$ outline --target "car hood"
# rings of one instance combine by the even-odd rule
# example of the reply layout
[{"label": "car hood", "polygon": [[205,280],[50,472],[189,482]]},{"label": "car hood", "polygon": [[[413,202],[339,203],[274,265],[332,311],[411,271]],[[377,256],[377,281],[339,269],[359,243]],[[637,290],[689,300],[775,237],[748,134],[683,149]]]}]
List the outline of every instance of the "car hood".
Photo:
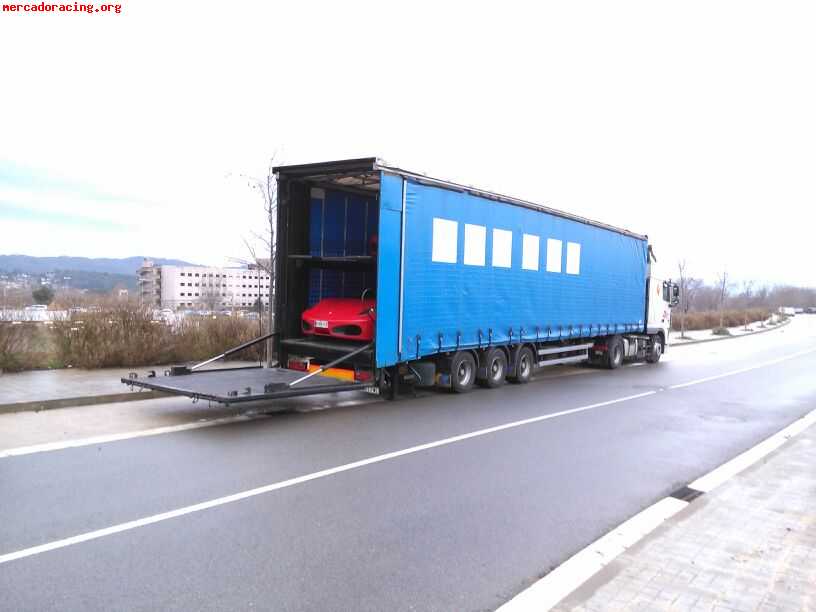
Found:
[{"label": "car hood", "polygon": [[319,319],[329,321],[335,319],[352,319],[361,316],[365,316],[368,309],[375,308],[375,300],[371,299],[361,300],[357,298],[327,298],[322,300],[312,307],[303,312],[303,317],[311,319]]}]

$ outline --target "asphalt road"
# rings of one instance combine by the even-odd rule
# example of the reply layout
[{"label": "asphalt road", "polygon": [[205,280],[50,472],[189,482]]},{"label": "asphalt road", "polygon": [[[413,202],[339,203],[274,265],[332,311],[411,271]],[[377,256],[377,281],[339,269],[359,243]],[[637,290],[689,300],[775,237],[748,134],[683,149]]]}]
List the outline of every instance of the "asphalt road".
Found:
[{"label": "asphalt road", "polygon": [[[363,401],[316,411],[314,400],[290,400],[289,405],[302,408],[246,422],[0,459],[0,610],[492,610],[595,539],[634,514],[816,408],[816,316],[798,316],[786,329],[730,341],[671,348],[664,363],[615,370],[562,370],[531,383],[457,396],[435,393],[393,402]],[[153,523],[2,563],[3,555],[374,457],[377,461]],[[544,414],[552,417],[396,456],[380,455]]]}]

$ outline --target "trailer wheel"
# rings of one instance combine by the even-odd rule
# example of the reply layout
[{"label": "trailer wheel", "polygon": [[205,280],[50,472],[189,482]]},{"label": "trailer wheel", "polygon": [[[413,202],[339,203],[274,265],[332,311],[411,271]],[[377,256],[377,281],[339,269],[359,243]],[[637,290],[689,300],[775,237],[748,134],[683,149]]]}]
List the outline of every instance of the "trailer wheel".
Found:
[{"label": "trailer wheel", "polygon": [[534,358],[533,351],[528,347],[523,347],[517,352],[516,359],[516,363],[515,374],[509,379],[513,382],[521,384],[529,382],[532,376],[534,365]]},{"label": "trailer wheel", "polygon": [[606,367],[609,369],[617,369],[623,364],[623,342],[620,336],[613,336],[607,344],[608,346],[606,358]]},{"label": "trailer wheel", "polygon": [[476,377],[476,363],[471,353],[464,351],[459,351],[451,358],[450,363],[451,389],[457,393],[464,393],[469,391],[473,388]]},{"label": "trailer wheel", "polygon": [[652,364],[657,363],[660,359],[662,355],[663,351],[663,340],[661,335],[657,334],[651,337],[652,344],[649,352],[646,357],[646,361]]},{"label": "trailer wheel", "polygon": [[484,378],[478,381],[480,385],[490,388],[494,388],[504,384],[507,373],[507,359],[504,352],[498,348],[493,348],[486,353],[484,362],[486,371]]}]

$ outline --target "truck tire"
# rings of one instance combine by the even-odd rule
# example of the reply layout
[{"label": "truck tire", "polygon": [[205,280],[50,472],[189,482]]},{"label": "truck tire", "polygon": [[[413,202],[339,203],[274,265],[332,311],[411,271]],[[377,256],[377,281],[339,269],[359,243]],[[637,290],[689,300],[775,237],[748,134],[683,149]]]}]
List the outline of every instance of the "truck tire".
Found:
[{"label": "truck tire", "polygon": [[511,381],[519,384],[523,384],[530,381],[534,368],[534,355],[532,350],[528,347],[522,347],[516,354],[515,374],[510,379]]},{"label": "truck tire", "polygon": [[651,364],[657,363],[661,358],[663,351],[663,340],[661,335],[657,334],[651,337],[651,347],[646,357],[646,361]]},{"label": "truck tire", "polygon": [[608,369],[617,369],[623,364],[623,354],[624,350],[622,337],[618,336],[614,336],[607,342],[607,352],[605,364]]},{"label": "truck tire", "polygon": [[461,351],[454,354],[450,361],[450,366],[451,388],[453,392],[460,393],[464,393],[469,391],[473,388],[476,377],[476,363],[472,354],[466,351]]},{"label": "truck tire", "polygon": [[504,384],[507,374],[507,359],[504,352],[498,348],[494,348],[486,352],[484,361],[485,367],[485,373],[484,378],[478,380],[480,385],[489,388],[495,388]]}]

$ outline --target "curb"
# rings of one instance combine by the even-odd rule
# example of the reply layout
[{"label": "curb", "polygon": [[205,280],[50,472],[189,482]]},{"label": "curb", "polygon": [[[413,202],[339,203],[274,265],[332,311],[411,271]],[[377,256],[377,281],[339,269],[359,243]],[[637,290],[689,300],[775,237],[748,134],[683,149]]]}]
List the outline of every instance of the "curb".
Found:
[{"label": "curb", "polygon": [[791,320],[789,317],[786,321],[773,327],[762,329],[749,333],[731,336],[724,336],[699,340],[694,340],[669,343],[668,347],[676,347],[704,343],[726,340],[730,340],[739,338],[752,336],[777,330],[790,324]]},{"label": "curb", "polygon": [[135,392],[131,392],[107,394],[102,395],[54,399],[12,403],[0,404],[0,414],[8,414],[29,411],[37,412],[62,408],[86,406],[109,403],[114,403],[155,399],[170,395],[159,391],[149,391]]},{"label": "curb", "polygon": [[496,612],[547,612],[555,608],[623,553],[644,539],[670,519],[693,504],[697,498],[712,491],[777,451],[809,427],[816,426],[816,410],[812,410],[784,428],[714,469],[649,506],[596,540],[566,560],[499,607]]}]

